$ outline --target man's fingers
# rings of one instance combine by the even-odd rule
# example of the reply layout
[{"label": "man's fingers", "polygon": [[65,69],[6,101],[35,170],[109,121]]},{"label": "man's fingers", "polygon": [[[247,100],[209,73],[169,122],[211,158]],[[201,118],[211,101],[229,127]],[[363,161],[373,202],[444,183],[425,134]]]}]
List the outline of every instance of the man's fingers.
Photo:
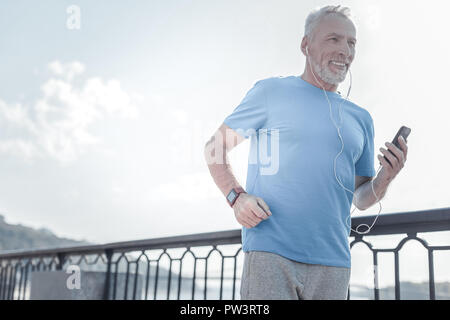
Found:
[{"label": "man's fingers", "polygon": [[239,214],[239,218],[243,221],[253,226],[254,226],[260,222],[262,220],[254,214],[251,209],[247,208],[248,209],[242,210]]},{"label": "man's fingers", "polygon": [[258,218],[253,215],[253,213],[250,213],[250,215],[244,215],[242,218],[243,221],[249,225],[249,227],[253,227],[257,225],[259,223]]},{"label": "man's fingers", "polygon": [[404,154],[405,158],[405,162],[406,160],[408,148],[406,141],[401,135],[398,140],[399,140],[400,144],[402,147]]},{"label": "man's fingers", "polygon": [[253,207],[247,215],[247,218],[252,222],[256,224],[257,224],[261,221],[262,221],[263,218],[259,217],[253,210]]},{"label": "man's fingers", "polygon": [[261,219],[267,219],[269,217],[263,209],[257,204],[251,208],[252,211],[255,216]]},{"label": "man's fingers", "polygon": [[252,227],[250,223],[249,224],[246,220],[242,220],[242,225],[247,228],[251,228]]},{"label": "man's fingers", "polygon": [[269,207],[262,198],[258,197],[257,198],[257,202],[263,209],[268,216],[271,216],[272,214]]},{"label": "man's fingers", "polygon": [[244,215],[240,215],[238,219],[237,219],[240,224],[247,228],[250,228],[251,227],[251,223],[249,219]]},{"label": "man's fingers", "polygon": [[263,220],[269,218],[272,214],[269,208],[262,198],[256,196],[256,201],[250,201],[246,202],[244,206],[241,209],[239,214],[240,218],[240,223],[246,227],[254,227],[259,224]]},{"label": "man's fingers", "polygon": [[402,164],[404,161],[404,152],[399,148],[393,144],[388,142],[385,143],[385,144],[392,153],[394,153],[395,157],[397,158],[399,163]]},{"label": "man's fingers", "polygon": [[378,155],[378,158],[382,166],[386,168],[386,169],[391,168],[392,170],[392,166],[386,161],[382,155]]},{"label": "man's fingers", "polygon": [[399,162],[397,161],[399,161],[395,155],[388,150],[384,149],[385,148],[380,148],[380,152],[382,152],[387,159],[388,159],[392,166],[393,167],[396,165],[394,164]]}]

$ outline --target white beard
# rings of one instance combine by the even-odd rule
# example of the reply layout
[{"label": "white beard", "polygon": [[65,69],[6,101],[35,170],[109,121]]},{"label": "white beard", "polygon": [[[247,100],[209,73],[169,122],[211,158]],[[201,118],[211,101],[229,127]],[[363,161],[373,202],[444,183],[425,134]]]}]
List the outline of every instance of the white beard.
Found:
[{"label": "white beard", "polygon": [[332,71],[326,66],[325,68],[321,68],[321,66],[313,61],[311,61],[314,71],[314,73],[318,75],[322,81],[332,85],[337,85],[345,80],[347,72],[347,70],[340,70],[336,73]]}]

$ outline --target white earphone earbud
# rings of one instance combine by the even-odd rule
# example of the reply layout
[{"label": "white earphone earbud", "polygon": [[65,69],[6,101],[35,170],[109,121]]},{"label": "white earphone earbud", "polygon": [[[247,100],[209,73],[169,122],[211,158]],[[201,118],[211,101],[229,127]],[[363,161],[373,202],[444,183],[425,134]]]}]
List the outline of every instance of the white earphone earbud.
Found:
[{"label": "white earphone earbud", "polygon": [[306,49],[306,54],[309,55],[308,48],[307,46]]}]

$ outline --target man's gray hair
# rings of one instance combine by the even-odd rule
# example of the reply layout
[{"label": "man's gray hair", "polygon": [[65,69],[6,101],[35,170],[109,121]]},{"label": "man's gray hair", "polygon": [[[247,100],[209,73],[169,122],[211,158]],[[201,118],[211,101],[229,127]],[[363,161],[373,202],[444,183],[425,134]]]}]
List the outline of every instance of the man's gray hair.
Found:
[{"label": "man's gray hair", "polygon": [[350,12],[350,8],[346,7],[343,7],[340,5],[335,6],[331,5],[327,5],[329,6],[319,7],[313,10],[308,16],[305,23],[305,36],[311,37],[314,29],[322,18],[330,14],[336,14],[348,19],[354,23],[353,18]]}]

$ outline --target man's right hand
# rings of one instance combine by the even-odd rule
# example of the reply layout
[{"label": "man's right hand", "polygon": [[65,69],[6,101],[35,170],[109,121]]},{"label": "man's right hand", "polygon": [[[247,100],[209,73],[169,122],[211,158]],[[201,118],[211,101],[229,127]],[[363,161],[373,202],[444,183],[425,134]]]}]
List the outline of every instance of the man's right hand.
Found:
[{"label": "man's right hand", "polygon": [[272,214],[268,206],[262,198],[252,195],[245,193],[240,193],[233,206],[234,211],[236,219],[241,225],[247,228],[251,228],[256,226],[263,220],[268,219]]}]

